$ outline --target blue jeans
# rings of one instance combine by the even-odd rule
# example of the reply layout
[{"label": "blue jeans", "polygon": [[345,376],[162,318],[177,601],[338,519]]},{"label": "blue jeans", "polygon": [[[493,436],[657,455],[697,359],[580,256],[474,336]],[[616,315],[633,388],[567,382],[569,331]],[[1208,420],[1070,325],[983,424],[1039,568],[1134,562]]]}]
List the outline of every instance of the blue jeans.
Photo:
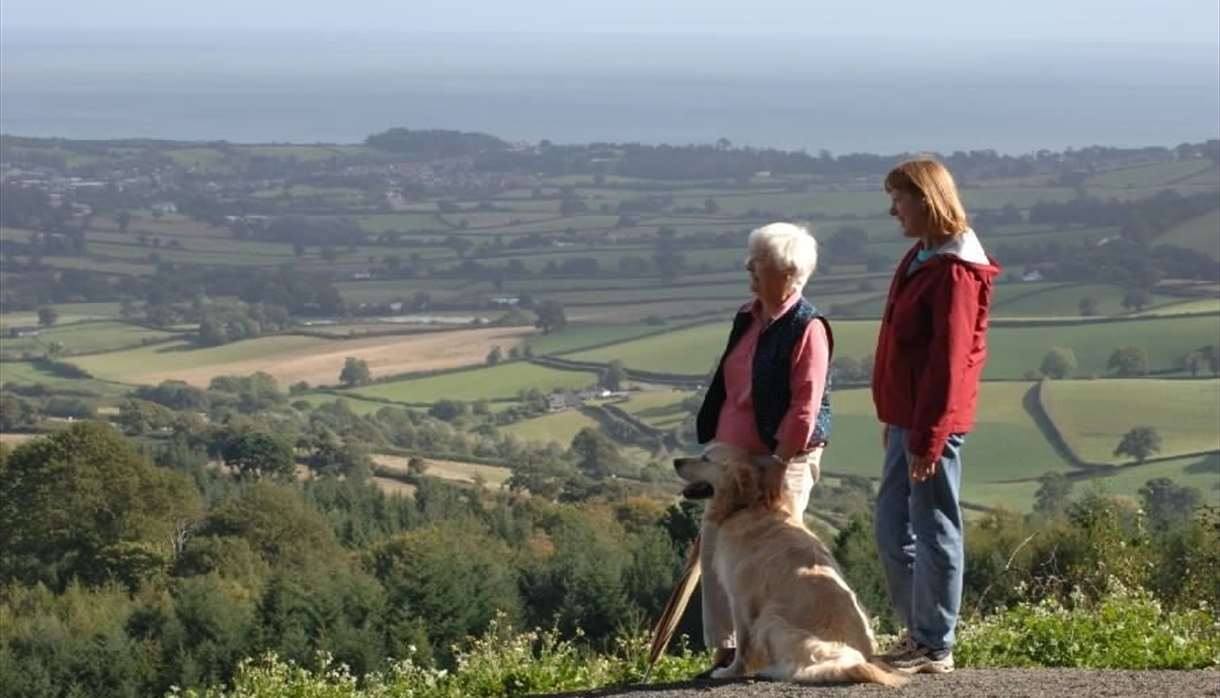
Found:
[{"label": "blue jeans", "polygon": [[900,621],[904,622],[913,639],[921,645],[937,650],[951,648],[960,608],[964,565],[963,525],[959,501],[962,447],[965,434],[954,434],[949,437],[938,463],[935,476],[922,483],[912,482],[909,476],[906,443],[908,430],[890,425],[885,460],[875,513],[875,537],[886,578],[889,595]]}]

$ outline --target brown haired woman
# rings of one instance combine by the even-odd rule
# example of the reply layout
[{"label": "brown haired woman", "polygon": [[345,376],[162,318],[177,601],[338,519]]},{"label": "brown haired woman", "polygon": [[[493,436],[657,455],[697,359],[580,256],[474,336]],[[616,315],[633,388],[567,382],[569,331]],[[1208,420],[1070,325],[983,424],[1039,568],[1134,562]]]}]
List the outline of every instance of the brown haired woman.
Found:
[{"label": "brown haired woman", "polygon": [[908,631],[885,657],[895,668],[911,673],[946,673],[953,670],[952,646],[961,597],[964,554],[960,505],[961,450],[966,432],[972,428],[980,380],[987,353],[986,336],[992,285],[1001,268],[986,255],[969,223],[950,172],[941,164],[928,158],[903,162],[886,176],[885,189],[891,198],[890,214],[897,219],[906,237],[918,240],[896,267],[879,333],[872,384],[874,404],[883,428],[885,459],[875,515],[875,535],[892,604]]}]

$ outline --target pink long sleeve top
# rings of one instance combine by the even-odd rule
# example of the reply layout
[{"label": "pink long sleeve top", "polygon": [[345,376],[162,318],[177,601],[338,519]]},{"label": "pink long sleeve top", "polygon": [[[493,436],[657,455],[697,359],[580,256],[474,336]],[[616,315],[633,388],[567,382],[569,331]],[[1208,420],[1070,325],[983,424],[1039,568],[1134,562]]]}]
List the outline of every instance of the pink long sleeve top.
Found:
[{"label": "pink long sleeve top", "polygon": [[[762,303],[756,299],[740,309],[752,313],[754,320],[724,360],[726,398],[718,417],[715,439],[755,453],[767,453],[768,449],[758,432],[752,396],[752,365],[759,338],[764,328],[790,310],[800,299],[800,294],[793,293],[772,317],[763,318]],[[778,450],[787,450],[793,454],[807,451],[825,386],[829,359],[829,345],[823,322],[810,321],[804,334],[794,347],[791,359],[791,401],[777,433]]]}]

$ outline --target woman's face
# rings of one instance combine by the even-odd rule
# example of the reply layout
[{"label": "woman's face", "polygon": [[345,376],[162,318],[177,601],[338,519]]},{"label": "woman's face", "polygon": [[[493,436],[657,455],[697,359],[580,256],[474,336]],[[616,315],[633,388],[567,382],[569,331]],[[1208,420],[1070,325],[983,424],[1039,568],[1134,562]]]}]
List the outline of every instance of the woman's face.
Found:
[{"label": "woman's face", "polygon": [[778,267],[770,260],[764,256],[751,255],[747,258],[746,266],[750,279],[750,289],[763,303],[778,304],[782,302],[788,294],[791,275]]},{"label": "woman's face", "polygon": [[906,237],[915,238],[923,237],[923,222],[926,216],[926,205],[920,196],[900,188],[896,188],[889,191],[891,202],[889,213],[898,220]]}]

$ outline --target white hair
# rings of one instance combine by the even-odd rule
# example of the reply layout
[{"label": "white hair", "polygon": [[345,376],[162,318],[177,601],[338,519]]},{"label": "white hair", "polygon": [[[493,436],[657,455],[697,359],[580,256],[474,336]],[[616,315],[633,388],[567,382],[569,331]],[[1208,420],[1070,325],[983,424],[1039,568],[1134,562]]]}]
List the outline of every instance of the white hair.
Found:
[{"label": "white hair", "polygon": [[798,292],[802,290],[810,276],[816,269],[818,257],[818,245],[810,229],[806,226],[783,222],[777,222],[757,228],[750,233],[748,241],[748,251],[752,257],[766,260],[780,270],[792,275],[789,292]]}]

